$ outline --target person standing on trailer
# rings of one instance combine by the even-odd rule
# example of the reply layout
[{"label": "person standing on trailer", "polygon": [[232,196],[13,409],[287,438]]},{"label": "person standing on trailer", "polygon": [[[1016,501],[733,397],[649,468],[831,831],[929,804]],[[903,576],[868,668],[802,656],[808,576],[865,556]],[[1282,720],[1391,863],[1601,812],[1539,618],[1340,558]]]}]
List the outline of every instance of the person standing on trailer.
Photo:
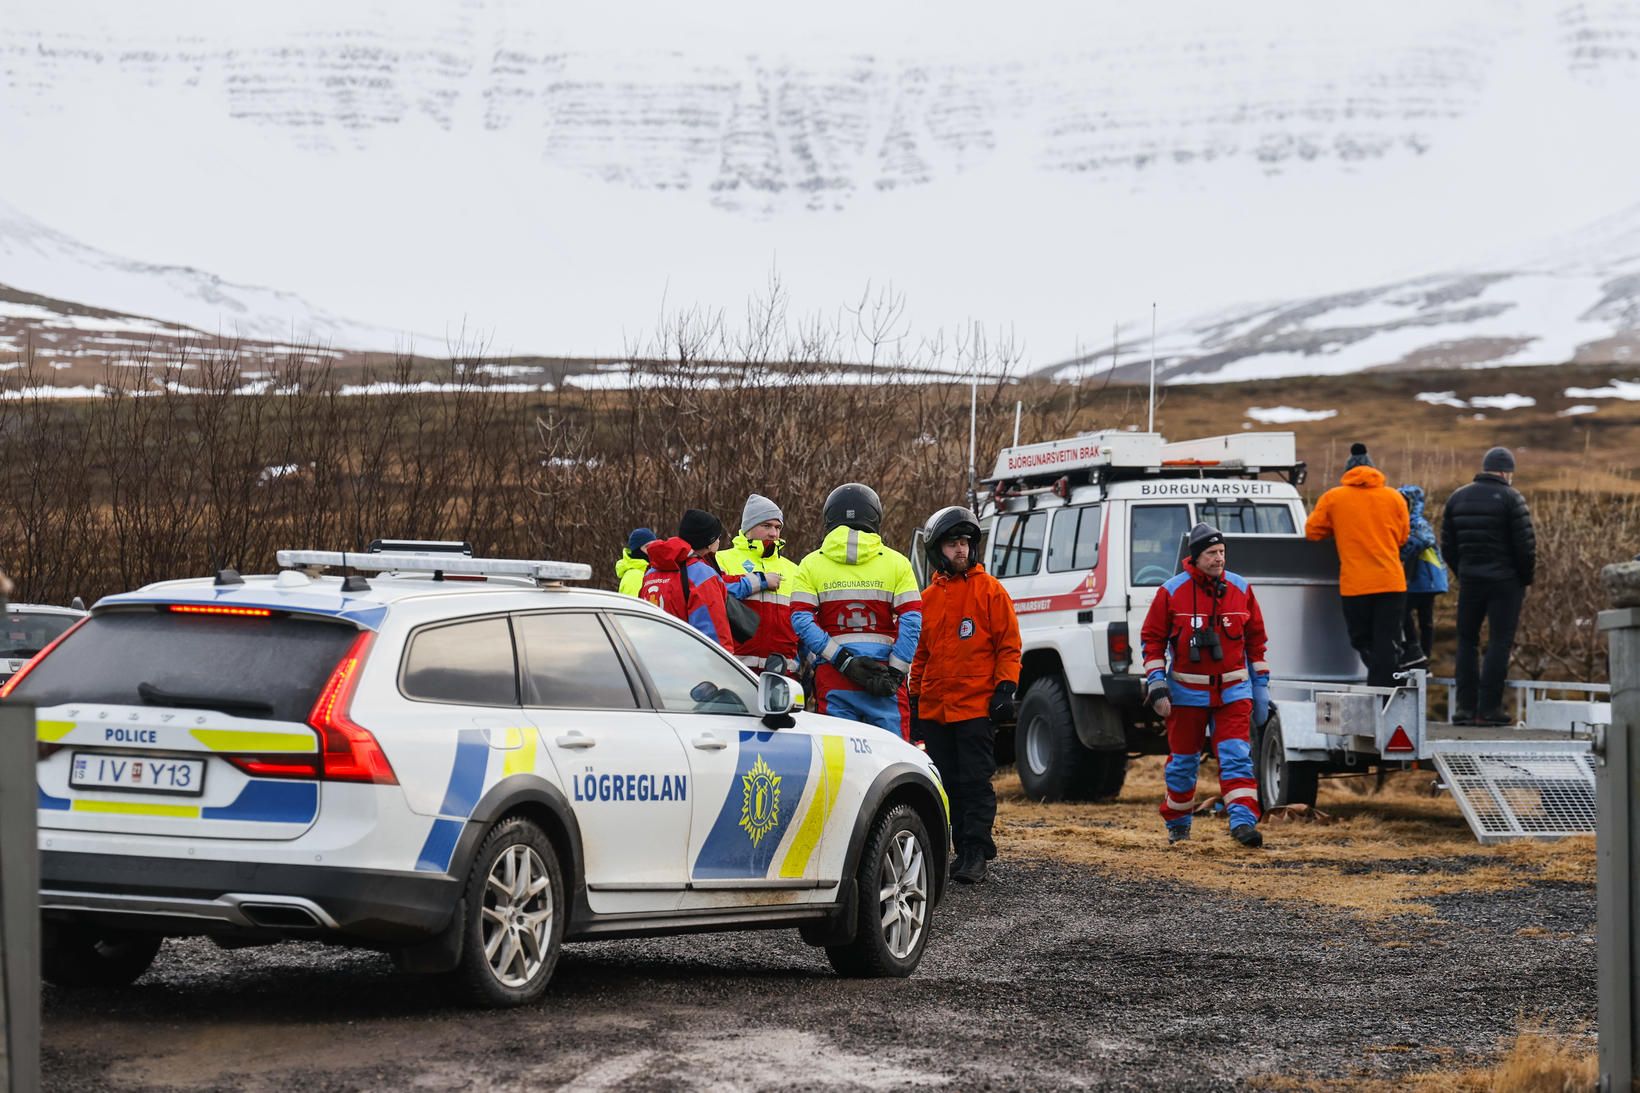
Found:
[{"label": "person standing on trailer", "polygon": [[[1507,725],[1514,723],[1503,702],[1505,679],[1524,598],[1536,575],[1536,533],[1525,498],[1511,486],[1516,463],[1509,448],[1494,447],[1485,454],[1481,473],[1449,496],[1443,511],[1441,537],[1443,555],[1459,582],[1457,613],[1456,709],[1451,713],[1453,724]],[[1484,662],[1480,653],[1480,632],[1484,622],[1489,630]]]},{"label": "person standing on trailer", "polygon": [[1255,849],[1264,843],[1257,825],[1261,816],[1250,746],[1250,724],[1265,725],[1269,717],[1269,680],[1264,619],[1252,589],[1244,577],[1227,570],[1225,538],[1217,528],[1202,522],[1190,530],[1184,568],[1157,591],[1141,631],[1148,704],[1166,723],[1170,755],[1165,768],[1165,796],[1160,808],[1171,844],[1189,838],[1200,758],[1210,723],[1219,769],[1220,793],[1229,817],[1231,835],[1244,846]]},{"label": "person standing on trailer", "polygon": [[981,533],[978,518],[968,509],[952,505],[935,513],[925,525],[924,545],[934,576],[922,593],[923,617],[921,635],[908,680],[910,703],[927,750],[949,792],[952,831],[957,860],[951,877],[965,884],[985,881],[988,860],[997,856],[992,833],[997,800],[990,780],[996,769],[994,743],[995,723],[1013,721],[1017,715],[1016,696],[1021,664],[1021,637],[1010,594],[976,560]]},{"label": "person standing on trailer", "polygon": [[1419,485],[1406,484],[1397,488],[1408,505],[1411,530],[1407,541],[1400,550],[1407,581],[1407,601],[1403,627],[1401,665],[1402,670],[1428,668],[1434,640],[1434,604],[1436,597],[1449,591],[1446,568],[1440,553],[1435,533],[1426,515],[1425,493]]},{"label": "person standing on trailer", "polygon": [[1410,533],[1409,507],[1374,464],[1364,444],[1355,443],[1339,485],[1322,494],[1306,524],[1306,537],[1311,540],[1335,539],[1340,565],[1340,597],[1350,642],[1367,665],[1369,686],[1394,687],[1404,616],[1407,583],[1400,552]]}]

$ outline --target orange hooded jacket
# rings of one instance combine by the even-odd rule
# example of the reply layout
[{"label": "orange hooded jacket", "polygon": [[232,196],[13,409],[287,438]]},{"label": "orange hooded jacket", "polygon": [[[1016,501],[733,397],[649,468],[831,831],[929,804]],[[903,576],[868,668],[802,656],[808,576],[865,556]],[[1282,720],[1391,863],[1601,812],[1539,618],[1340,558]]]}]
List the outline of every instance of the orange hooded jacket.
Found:
[{"label": "orange hooded jacket", "polygon": [[930,586],[922,594],[922,630],[908,679],[908,694],[918,700],[918,717],[948,724],[988,717],[990,700],[999,682],[1019,682],[1021,639],[1011,597],[983,567],[976,563],[960,576],[937,572]]},{"label": "orange hooded jacket", "polygon": [[1406,578],[1399,550],[1410,534],[1410,513],[1406,502],[1399,492],[1386,486],[1385,476],[1373,466],[1357,466],[1344,473],[1340,484],[1323,494],[1306,522],[1306,537],[1311,540],[1335,539],[1340,562],[1340,595],[1347,596],[1406,591]]}]

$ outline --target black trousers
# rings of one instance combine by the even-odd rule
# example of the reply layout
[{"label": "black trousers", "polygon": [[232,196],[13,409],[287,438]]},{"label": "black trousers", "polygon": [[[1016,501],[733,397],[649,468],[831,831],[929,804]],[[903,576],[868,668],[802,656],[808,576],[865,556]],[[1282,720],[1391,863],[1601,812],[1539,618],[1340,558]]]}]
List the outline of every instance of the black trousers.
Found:
[{"label": "black trousers", "polygon": [[1403,627],[1403,655],[1409,660],[1419,651],[1426,659],[1432,654],[1434,633],[1433,618],[1436,593],[1432,592],[1408,592]]},{"label": "black trousers", "polygon": [[1402,627],[1406,593],[1402,591],[1341,597],[1344,615],[1350,641],[1368,667],[1368,684],[1372,686],[1393,687]]},{"label": "black trousers", "polygon": [[980,849],[989,859],[997,853],[991,833],[996,812],[996,797],[991,781],[996,769],[993,726],[988,717],[951,723],[924,721],[919,722],[927,752],[937,768],[950,800],[953,842],[958,853],[969,847]]},{"label": "black trousers", "polygon": [[[1515,581],[1460,581],[1457,617],[1456,703],[1459,711],[1481,715],[1497,713],[1502,709],[1504,684],[1524,597],[1524,588]],[[1480,631],[1484,621],[1488,627],[1488,639],[1483,663],[1480,656]]]}]

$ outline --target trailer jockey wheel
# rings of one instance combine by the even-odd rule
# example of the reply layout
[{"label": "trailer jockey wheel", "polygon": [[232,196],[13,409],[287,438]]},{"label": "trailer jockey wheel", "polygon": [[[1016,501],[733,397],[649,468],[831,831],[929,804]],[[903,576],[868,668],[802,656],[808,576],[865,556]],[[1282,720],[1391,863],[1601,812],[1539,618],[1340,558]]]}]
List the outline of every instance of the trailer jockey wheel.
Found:
[{"label": "trailer jockey wheel", "polygon": [[1279,806],[1300,804],[1313,808],[1316,801],[1320,764],[1312,761],[1288,761],[1278,713],[1273,712],[1264,727],[1254,729],[1254,745],[1257,762],[1256,770],[1261,808],[1266,812]]}]

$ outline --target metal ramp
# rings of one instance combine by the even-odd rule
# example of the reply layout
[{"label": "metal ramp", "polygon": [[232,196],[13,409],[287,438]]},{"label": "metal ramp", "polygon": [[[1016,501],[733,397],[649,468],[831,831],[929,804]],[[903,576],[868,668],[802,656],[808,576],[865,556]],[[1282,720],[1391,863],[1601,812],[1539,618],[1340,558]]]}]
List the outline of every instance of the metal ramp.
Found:
[{"label": "metal ramp", "polygon": [[1596,833],[1595,759],[1588,740],[1573,739],[1508,741],[1495,739],[1484,741],[1441,741],[1432,757],[1445,786],[1449,789],[1480,843],[1488,845],[1519,838],[1551,838]]}]

